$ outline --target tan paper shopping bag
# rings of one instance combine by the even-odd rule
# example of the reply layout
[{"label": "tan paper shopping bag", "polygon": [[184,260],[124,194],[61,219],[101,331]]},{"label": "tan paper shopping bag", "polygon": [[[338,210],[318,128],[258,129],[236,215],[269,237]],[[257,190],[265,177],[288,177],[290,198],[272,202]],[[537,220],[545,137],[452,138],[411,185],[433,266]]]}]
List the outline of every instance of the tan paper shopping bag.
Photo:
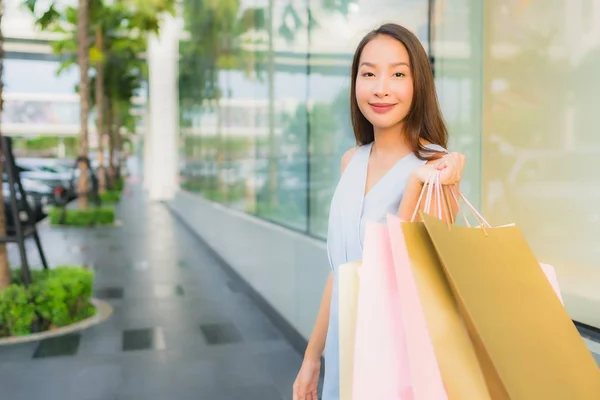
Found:
[{"label": "tan paper shopping bag", "polygon": [[425,226],[443,266],[447,278],[476,348],[493,399],[532,400],[600,399],[600,371],[594,360],[519,229],[515,226],[488,228],[451,227],[434,217],[422,213]]},{"label": "tan paper shopping bag", "polygon": [[455,400],[475,399],[480,400],[491,399],[484,375],[478,360],[475,348],[470,338],[432,243],[423,224],[419,222],[402,222],[398,219],[390,219],[389,224],[399,223],[402,231],[392,236],[392,245],[396,251],[405,245],[408,260],[398,251],[394,254],[398,269],[409,264],[418,291],[430,338],[444,383],[448,399]]}]

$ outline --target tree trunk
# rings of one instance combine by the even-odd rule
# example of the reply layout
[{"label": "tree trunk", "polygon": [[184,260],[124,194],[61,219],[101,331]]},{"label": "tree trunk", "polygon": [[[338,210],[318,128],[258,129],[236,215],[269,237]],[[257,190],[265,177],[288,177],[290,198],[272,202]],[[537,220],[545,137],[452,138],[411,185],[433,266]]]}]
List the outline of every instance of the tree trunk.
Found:
[{"label": "tree trunk", "polygon": [[[99,165],[97,173],[98,175],[98,179],[99,193],[102,194],[106,192],[106,171],[104,164],[103,140],[105,128],[105,118],[104,118],[106,111],[104,98],[105,94],[104,73],[104,60],[100,59],[96,64],[96,92],[95,90],[96,99],[97,121],[96,119],[98,143],[98,159]],[[104,44],[103,31],[101,26],[97,26],[95,33],[95,43],[97,50],[104,55]]]},{"label": "tree trunk", "polygon": [[118,111],[116,103],[112,103],[110,113],[109,138],[109,180],[112,188],[116,183],[116,172],[114,160],[115,156],[115,151],[116,137],[118,133],[119,128]]},{"label": "tree trunk", "polygon": [[117,136],[116,153],[116,175],[118,179],[122,179],[121,171],[121,167],[124,161],[124,155],[123,146],[125,137],[122,133],[118,132],[116,138]]},{"label": "tree trunk", "polygon": [[[80,70],[80,81],[79,85],[80,103],[80,118],[81,130],[80,134],[78,154],[80,158],[88,159],[88,118],[90,106],[90,95],[88,69],[89,69],[89,19],[88,0],[78,0],[78,22],[77,31],[78,41],[78,63]],[[78,205],[80,209],[87,209],[89,205],[88,194],[89,186],[88,168],[86,162],[80,161],[79,164],[80,176],[78,184]]]},{"label": "tree trunk", "polygon": [[[0,242],[0,290],[11,284],[11,272],[8,259],[6,244]],[[2,79],[3,65],[4,51],[3,47],[4,43],[4,38],[1,29],[2,18],[4,9],[4,4],[3,0],[0,0],[0,117],[2,114]],[[6,227],[5,208],[3,194],[3,190],[0,190],[0,237],[6,237]],[[0,149],[0,177],[2,174],[4,165],[2,153]],[[2,134],[0,130],[0,139],[2,138]]]}]

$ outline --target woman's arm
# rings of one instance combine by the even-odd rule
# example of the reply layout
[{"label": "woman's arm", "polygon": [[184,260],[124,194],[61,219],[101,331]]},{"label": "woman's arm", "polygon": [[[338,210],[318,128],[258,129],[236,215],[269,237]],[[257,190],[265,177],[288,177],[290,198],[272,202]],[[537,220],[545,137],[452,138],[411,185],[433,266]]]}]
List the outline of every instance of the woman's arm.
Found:
[{"label": "woman's arm", "polygon": [[325,288],[316,322],[305,352],[305,359],[319,361],[323,353],[328,329],[330,309],[331,297],[333,282],[333,273],[330,273]]}]

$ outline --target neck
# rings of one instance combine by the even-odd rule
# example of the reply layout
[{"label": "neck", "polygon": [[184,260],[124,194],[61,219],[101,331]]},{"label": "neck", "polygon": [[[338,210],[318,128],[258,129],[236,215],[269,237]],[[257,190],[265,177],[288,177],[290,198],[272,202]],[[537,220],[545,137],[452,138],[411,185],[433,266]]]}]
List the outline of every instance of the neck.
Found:
[{"label": "neck", "polygon": [[410,152],[410,147],[406,140],[406,137],[402,128],[397,126],[385,129],[374,128],[374,141],[372,149],[373,156],[391,156],[404,155],[408,152]]}]

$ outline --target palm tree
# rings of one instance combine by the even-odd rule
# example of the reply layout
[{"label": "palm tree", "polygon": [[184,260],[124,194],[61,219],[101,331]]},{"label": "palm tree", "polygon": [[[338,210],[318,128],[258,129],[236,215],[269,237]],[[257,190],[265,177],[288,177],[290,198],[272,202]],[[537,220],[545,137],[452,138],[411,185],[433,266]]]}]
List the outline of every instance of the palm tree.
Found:
[{"label": "palm tree", "polygon": [[[5,243],[0,243],[0,290],[11,284],[11,272]],[[2,82],[3,62],[4,52],[3,48],[4,42],[4,38],[2,34],[2,20],[4,9],[4,4],[3,0],[0,0],[0,117],[2,114],[2,89],[3,85]],[[3,191],[0,189],[0,237],[6,237],[6,226],[5,211],[3,195]],[[0,148],[0,176],[2,176],[3,171],[2,152]],[[3,135],[0,130],[0,141]]]},{"label": "palm tree", "polygon": [[[80,133],[78,151],[78,155],[80,175],[77,188],[79,208],[84,209],[88,207],[88,197],[89,185],[87,164],[84,160],[88,158],[88,119],[90,107],[89,64],[89,56],[90,42],[89,37],[90,13],[88,0],[78,0],[78,5],[77,9],[68,6],[64,12],[64,17],[68,20],[76,20],[77,46],[77,61],[80,71],[80,81],[78,87],[80,98]],[[51,26],[63,17],[57,9],[55,1],[51,1],[47,10],[35,21],[44,30]],[[24,3],[35,16],[36,13],[37,0],[25,0]]]},{"label": "palm tree", "polygon": [[81,127],[78,153],[80,176],[78,184],[78,205],[80,209],[86,209],[88,206],[88,193],[89,189],[88,172],[88,165],[84,160],[88,158],[89,145],[88,140],[88,119],[90,108],[89,65],[89,15],[88,0],[78,0],[77,37],[77,59],[80,71],[79,96],[80,94],[80,123]]},{"label": "palm tree", "polygon": [[[104,164],[103,138],[106,127],[105,120],[106,109],[104,83],[104,66],[105,62],[104,51],[104,27],[102,23],[102,17],[98,22],[95,18],[95,48],[101,56],[97,58],[95,65],[96,72],[95,77],[95,95],[96,117],[96,126],[98,141],[98,147],[97,151],[99,166],[97,171],[99,192],[101,194],[106,191],[106,172]],[[101,0],[96,0],[95,5],[96,15],[102,13],[104,6]]]}]

